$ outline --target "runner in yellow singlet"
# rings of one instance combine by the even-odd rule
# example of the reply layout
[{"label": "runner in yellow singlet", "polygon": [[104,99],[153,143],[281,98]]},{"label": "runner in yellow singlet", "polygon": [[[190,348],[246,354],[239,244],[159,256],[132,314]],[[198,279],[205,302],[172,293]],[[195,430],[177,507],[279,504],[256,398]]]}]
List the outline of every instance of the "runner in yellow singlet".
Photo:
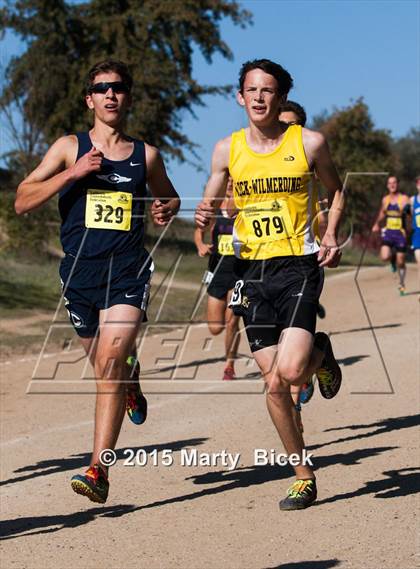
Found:
[{"label": "runner in yellow singlet", "polygon": [[[344,200],[341,183],[331,159],[327,144],[322,134],[294,125],[285,128],[278,120],[279,108],[285,101],[293,82],[289,73],[279,65],[268,60],[254,60],[243,65],[240,73],[237,100],[247,113],[249,126],[218,142],[213,153],[211,175],[202,201],[196,209],[196,224],[203,228],[209,224],[224,194],[228,175],[233,178],[235,203],[238,210],[234,228],[234,250],[238,257],[250,261],[243,277],[237,281],[231,303],[236,314],[243,316],[250,347],[266,381],[268,411],[288,454],[298,454],[300,464],[292,463],[297,478],[280,504],[282,510],[307,508],[315,501],[317,492],[314,472],[304,457],[304,442],[296,422],[296,413],[290,393],[290,385],[302,385],[316,372],[321,394],[327,398],[335,397],[341,385],[341,371],[334,357],[329,337],[323,333],[315,333],[317,305],[322,286],[323,266],[337,267],[340,257],[337,236]],[[318,196],[311,182],[313,169],[328,192],[330,209],[327,229],[320,244],[316,220]]]}]

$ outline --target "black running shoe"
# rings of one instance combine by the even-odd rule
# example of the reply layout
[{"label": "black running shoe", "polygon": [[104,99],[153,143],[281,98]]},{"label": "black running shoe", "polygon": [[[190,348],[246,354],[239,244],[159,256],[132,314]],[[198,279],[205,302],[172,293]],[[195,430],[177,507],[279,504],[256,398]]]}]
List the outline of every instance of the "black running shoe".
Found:
[{"label": "black running shoe", "polygon": [[336,396],[340,388],[342,380],[342,372],[334,356],[330,339],[329,339],[328,335],[322,332],[317,332],[315,335],[314,345],[324,352],[324,358],[320,367],[315,371],[318,381],[320,391],[322,396],[327,399],[330,399]]},{"label": "black running shoe", "polygon": [[317,308],[317,313],[319,318],[324,319],[326,316],[326,311],[322,304],[318,303]]},{"label": "black running shoe", "polygon": [[304,509],[313,504],[317,497],[317,492],[316,481],[313,479],[297,479],[288,490],[287,497],[279,502],[280,510],[295,510]]}]

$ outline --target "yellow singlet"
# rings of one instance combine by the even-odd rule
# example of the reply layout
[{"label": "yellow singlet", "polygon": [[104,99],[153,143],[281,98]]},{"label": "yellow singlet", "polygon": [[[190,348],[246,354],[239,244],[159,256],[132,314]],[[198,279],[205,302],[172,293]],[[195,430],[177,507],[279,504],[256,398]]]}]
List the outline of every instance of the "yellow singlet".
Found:
[{"label": "yellow singlet", "polygon": [[319,235],[317,217],[319,211],[318,202],[318,193],[312,181],[312,175],[305,154],[302,139],[302,126],[292,124],[286,131],[280,144],[274,151],[264,154],[255,153],[247,144],[244,130],[232,133],[229,164],[229,169],[233,182],[235,203],[239,213],[235,221],[233,236],[235,255],[243,259],[267,259],[278,256],[300,256],[314,253],[319,250]]},{"label": "yellow singlet", "polygon": [[389,195],[385,196],[385,206],[384,210],[386,217],[386,223],[385,228],[391,230],[397,230],[405,235],[405,231],[403,225],[403,198],[401,194],[397,198],[397,203],[391,203],[391,198]]}]

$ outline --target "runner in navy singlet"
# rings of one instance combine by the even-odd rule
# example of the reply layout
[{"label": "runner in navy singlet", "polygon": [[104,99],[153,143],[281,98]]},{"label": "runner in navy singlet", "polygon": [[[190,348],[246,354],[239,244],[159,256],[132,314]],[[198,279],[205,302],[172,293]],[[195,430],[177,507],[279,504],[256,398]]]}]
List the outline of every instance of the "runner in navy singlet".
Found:
[{"label": "runner in navy singlet", "polygon": [[[225,203],[222,202],[211,228],[212,243],[208,245],[203,242],[203,231],[196,227],[194,238],[198,253],[201,257],[209,255],[208,269],[205,274],[204,282],[208,285],[207,318],[208,326],[211,334],[218,335],[225,330],[225,347],[226,361],[222,380],[235,380],[234,366],[240,341],[239,326],[240,317],[234,315],[232,310],[228,305],[238,276],[237,272],[242,262],[234,256],[232,237],[234,219],[229,216],[225,209]],[[227,201],[232,196],[232,185],[229,181],[226,193]]]},{"label": "runner in navy singlet", "polygon": [[123,122],[131,101],[132,78],[126,65],[122,62],[109,60],[95,64],[88,74],[86,103],[94,116],[94,126],[90,131],[62,137],[53,144],[40,164],[18,187],[15,208],[18,214],[26,213],[40,206],[58,193],[61,219],[61,241],[65,256],[60,267],[64,301],[72,324],[94,368],[97,388],[93,452],[89,469],[85,474],[74,476],[71,481],[72,489],[93,501],[102,503],[106,501],[109,487],[108,472],[102,451],[115,448],[125,411],[134,424],[143,424],[147,415],[147,403],[139,386],[139,367],[135,351],[135,341],[139,327],[145,316],[153,267],[152,259],[144,248],[144,214],[147,183],[154,199],[151,210],[155,224],[166,225],[179,209],[180,201],[166,173],[163,162],[157,149],[122,133]]},{"label": "runner in navy singlet", "polygon": [[407,248],[407,239],[405,223],[405,218],[409,211],[409,200],[408,196],[400,192],[398,188],[399,184],[397,176],[389,176],[387,182],[388,195],[383,198],[381,203],[381,207],[376,220],[372,228],[372,232],[376,233],[380,231],[380,224],[385,220],[385,226],[382,230],[382,242],[380,254],[382,261],[392,263],[394,254],[396,261],[396,265],[399,275],[399,284],[398,288],[401,295],[405,295],[405,279],[406,269],[405,260]]}]

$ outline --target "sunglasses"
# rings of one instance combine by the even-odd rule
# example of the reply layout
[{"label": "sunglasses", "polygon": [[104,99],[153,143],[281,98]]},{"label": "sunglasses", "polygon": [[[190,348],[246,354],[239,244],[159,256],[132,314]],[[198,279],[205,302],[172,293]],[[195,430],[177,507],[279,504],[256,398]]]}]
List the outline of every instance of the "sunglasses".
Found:
[{"label": "sunglasses", "polygon": [[130,90],[127,84],[121,81],[117,81],[113,82],[100,82],[92,85],[88,90],[89,93],[105,94],[110,88],[115,93],[129,93]]}]

